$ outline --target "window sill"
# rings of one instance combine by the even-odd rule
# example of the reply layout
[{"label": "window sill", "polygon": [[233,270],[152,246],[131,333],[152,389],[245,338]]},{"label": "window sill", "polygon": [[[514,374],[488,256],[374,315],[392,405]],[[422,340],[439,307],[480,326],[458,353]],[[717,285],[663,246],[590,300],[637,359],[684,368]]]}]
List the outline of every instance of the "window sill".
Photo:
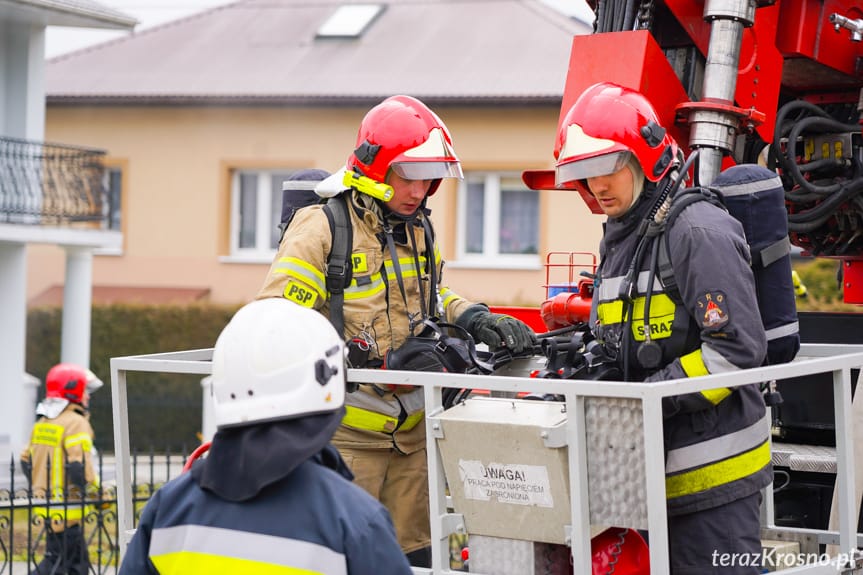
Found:
[{"label": "window sill", "polygon": [[489,269],[537,271],[543,268],[538,256],[512,257],[477,257],[463,258],[456,260],[446,260],[445,269]]},{"label": "window sill", "polygon": [[246,254],[222,256],[218,258],[219,263],[234,264],[263,264],[270,265],[272,262],[276,252],[269,254]]}]

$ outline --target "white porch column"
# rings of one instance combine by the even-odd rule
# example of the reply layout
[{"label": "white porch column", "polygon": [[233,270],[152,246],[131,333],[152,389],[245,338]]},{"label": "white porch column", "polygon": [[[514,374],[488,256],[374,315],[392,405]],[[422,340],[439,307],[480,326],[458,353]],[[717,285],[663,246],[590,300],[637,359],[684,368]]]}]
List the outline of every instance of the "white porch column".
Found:
[{"label": "white porch column", "polygon": [[63,293],[62,328],[61,333],[61,361],[77,364],[89,368],[90,360],[92,281],[93,248],[89,247],[65,246],[66,256],[65,283]]},{"label": "white porch column", "polygon": [[33,417],[31,412],[24,413],[23,404],[25,397],[24,381],[25,375],[26,331],[26,244],[0,242],[0,384],[3,390],[3,399],[0,403],[0,453],[6,456],[0,463],[8,466],[8,455],[2,447],[11,447],[13,454],[17,454],[25,445],[30,433],[28,426]]}]

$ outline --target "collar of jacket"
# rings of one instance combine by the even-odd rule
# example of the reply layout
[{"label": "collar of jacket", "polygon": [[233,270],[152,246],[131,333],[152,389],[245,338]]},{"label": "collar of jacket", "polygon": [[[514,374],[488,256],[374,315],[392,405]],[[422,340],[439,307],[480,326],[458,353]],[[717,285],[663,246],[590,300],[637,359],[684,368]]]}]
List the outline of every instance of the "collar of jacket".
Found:
[{"label": "collar of jacket", "polygon": [[216,433],[207,456],[192,467],[192,477],[201,488],[211,492],[223,499],[238,502],[254,498],[264,489],[286,478],[300,465],[310,458],[338,471],[347,470],[337,453],[327,451],[328,444],[344,416],[344,407],[333,412],[221,430]]},{"label": "collar of jacket", "polygon": [[634,205],[622,216],[615,218],[609,217],[606,223],[604,233],[604,238],[609,242],[617,242],[623,237],[636,233],[640,224],[648,214],[653,204],[656,193],[657,185],[645,180],[645,188]]}]

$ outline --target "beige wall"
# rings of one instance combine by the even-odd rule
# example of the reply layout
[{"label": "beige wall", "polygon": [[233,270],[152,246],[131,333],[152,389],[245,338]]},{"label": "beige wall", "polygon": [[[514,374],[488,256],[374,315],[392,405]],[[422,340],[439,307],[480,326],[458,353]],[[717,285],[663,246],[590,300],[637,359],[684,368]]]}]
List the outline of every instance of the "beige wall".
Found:
[{"label": "beige wall", "polygon": [[[210,287],[213,302],[239,303],[253,298],[267,271],[267,263],[224,263],[218,259],[228,253],[230,171],[235,168],[264,167],[317,167],[333,171],[343,164],[355,141],[357,128],[366,108],[183,107],[48,106],[46,140],[106,149],[111,163],[124,167],[123,255],[96,257],[93,264],[95,285],[178,287]],[[538,305],[544,298],[545,269],[540,265],[549,251],[597,251],[601,217],[590,215],[577,195],[560,191],[541,193],[541,258],[534,270],[474,269],[459,267],[455,257],[455,186],[443,187],[431,200],[438,237],[446,260],[445,282],[465,297],[495,304]],[[500,108],[492,109],[436,107],[448,126],[465,170],[515,170],[551,167],[558,108]],[[31,246],[28,253],[28,298],[63,280],[63,254],[57,247]]]}]

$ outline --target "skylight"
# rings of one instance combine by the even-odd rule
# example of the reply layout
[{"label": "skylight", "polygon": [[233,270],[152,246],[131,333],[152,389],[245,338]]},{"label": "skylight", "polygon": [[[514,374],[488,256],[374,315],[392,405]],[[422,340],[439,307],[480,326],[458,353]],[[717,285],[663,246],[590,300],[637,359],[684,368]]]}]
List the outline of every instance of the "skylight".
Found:
[{"label": "skylight", "polygon": [[371,23],[384,9],[383,4],[350,4],[339,6],[336,10],[317,30],[317,37],[352,38],[359,37]]}]

